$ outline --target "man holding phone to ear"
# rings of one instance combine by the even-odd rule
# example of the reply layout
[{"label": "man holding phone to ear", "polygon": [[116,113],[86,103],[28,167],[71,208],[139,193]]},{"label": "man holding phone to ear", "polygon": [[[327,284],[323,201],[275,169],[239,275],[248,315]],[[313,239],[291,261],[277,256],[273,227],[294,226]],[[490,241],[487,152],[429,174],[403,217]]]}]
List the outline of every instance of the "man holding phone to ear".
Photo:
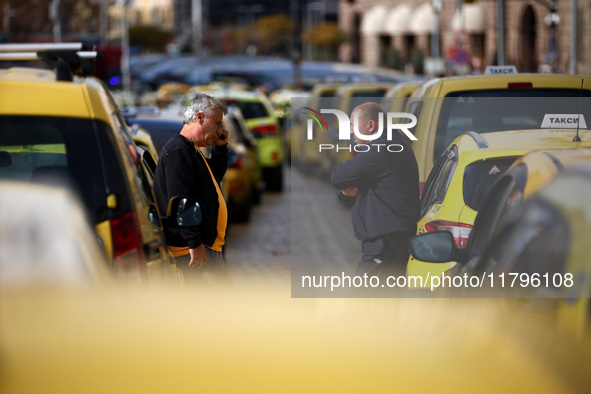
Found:
[{"label": "man holding phone to ear", "polygon": [[[222,253],[227,223],[227,209],[220,185],[228,166],[227,131],[222,128],[223,115],[227,114],[227,105],[205,94],[198,94],[189,102],[184,111],[183,128],[179,133],[170,138],[163,148],[155,172],[153,189],[160,212],[166,212],[169,199],[176,196],[191,197],[197,199],[201,205],[203,213],[203,220],[200,226],[192,228],[180,228],[164,225],[164,231],[168,245],[176,259],[177,267],[182,270],[186,278],[201,276],[196,273],[225,273],[225,263]],[[199,147],[213,146],[211,157],[207,158],[200,152]]]}]

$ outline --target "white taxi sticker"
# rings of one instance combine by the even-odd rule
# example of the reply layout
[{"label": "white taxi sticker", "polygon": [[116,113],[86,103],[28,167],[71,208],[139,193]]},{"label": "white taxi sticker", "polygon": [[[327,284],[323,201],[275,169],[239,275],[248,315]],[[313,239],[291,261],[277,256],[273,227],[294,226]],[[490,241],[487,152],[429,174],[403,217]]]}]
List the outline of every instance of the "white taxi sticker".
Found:
[{"label": "white taxi sticker", "polygon": [[516,68],[513,64],[508,66],[487,66],[485,70],[485,74],[516,74],[518,73]]},{"label": "white taxi sticker", "polygon": [[587,127],[584,115],[580,114],[545,114],[541,127],[542,128],[560,128],[567,129],[565,128],[576,129],[578,125],[581,128],[587,128]]}]

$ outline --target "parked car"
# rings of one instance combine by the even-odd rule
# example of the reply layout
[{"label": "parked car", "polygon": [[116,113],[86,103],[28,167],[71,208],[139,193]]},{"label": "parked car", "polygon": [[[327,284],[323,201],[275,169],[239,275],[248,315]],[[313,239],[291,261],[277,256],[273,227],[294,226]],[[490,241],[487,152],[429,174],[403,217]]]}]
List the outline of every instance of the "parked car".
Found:
[{"label": "parked car", "polygon": [[[464,248],[459,248],[451,233],[447,231],[436,231],[415,236],[411,243],[411,249],[414,256],[421,260],[431,262],[431,267],[441,263],[445,267],[450,260],[459,263],[445,273],[451,275],[480,275],[486,268],[483,258],[485,251],[489,249],[492,239],[500,235],[502,223],[513,215],[517,207],[549,183],[557,176],[569,168],[587,165],[591,164],[591,149],[565,149],[559,150],[531,152],[517,159],[513,164],[495,183],[487,194],[477,215],[471,232]],[[445,268],[440,268],[437,272],[443,272]]]},{"label": "parked car", "polygon": [[[56,71],[32,68],[11,68],[0,71],[0,150],[8,161],[0,170],[0,178],[25,181],[66,185],[80,196],[109,262],[117,273],[135,280],[160,282],[168,278],[176,280],[177,274],[173,259],[169,252],[163,235],[159,212],[151,197],[151,189],[145,178],[136,146],[111,95],[99,80],[85,75],[76,75],[75,71],[84,73],[86,69],[68,63],[68,59],[76,59],[76,50],[68,49],[48,55],[60,58]],[[0,46],[0,52],[13,49]],[[55,48],[65,45],[69,48],[71,44],[56,44]],[[52,45],[45,45],[40,51],[46,50]]]},{"label": "parked car", "polygon": [[[417,227],[418,234],[432,231],[443,230],[451,232],[458,248],[465,247],[478,212],[483,206],[485,198],[494,184],[512,164],[517,158],[529,152],[539,150],[551,151],[553,149],[571,149],[591,147],[591,130],[582,130],[579,134],[584,142],[573,142],[573,138],[578,134],[576,130],[539,129],[499,132],[480,134],[470,132],[456,138],[436,163],[427,180],[424,192],[421,198],[420,218]],[[455,262],[433,264],[418,260],[411,255],[407,267],[407,276],[437,276],[454,266]]]},{"label": "parked car", "polygon": [[407,82],[402,82],[391,86],[385,94],[383,99],[381,105],[385,112],[403,112],[410,96],[414,91],[423,81],[409,81]]},{"label": "parked car", "polygon": [[318,144],[311,143],[307,138],[307,120],[309,118],[302,113],[304,106],[319,111],[321,101],[324,106],[332,108],[333,104],[327,104],[333,100],[336,107],[338,100],[335,100],[335,94],[341,83],[317,83],[310,92],[310,97],[299,97],[292,100],[292,118],[291,139],[292,159],[296,167],[305,174],[309,174],[314,173],[319,175],[323,172],[319,165],[322,159],[321,154],[318,150]]},{"label": "parked car", "polygon": [[259,92],[239,91],[221,89],[207,93],[213,97],[224,100],[229,105],[234,105],[239,108],[245,120],[250,132],[257,140],[259,156],[258,162],[262,170],[262,175],[266,189],[274,191],[283,191],[283,165],[285,154],[284,150],[283,133],[279,122],[274,113],[274,109],[268,98]]},{"label": "parked car", "polygon": [[546,114],[578,114],[580,108],[586,119],[591,119],[591,79],[573,75],[545,74],[507,74],[505,75],[476,75],[456,77],[435,78],[421,84],[409,98],[405,111],[414,114],[418,121],[413,130],[418,141],[414,141],[412,147],[418,163],[420,187],[421,192],[434,163],[456,137],[468,131],[474,131],[480,134],[497,131],[539,128]]}]

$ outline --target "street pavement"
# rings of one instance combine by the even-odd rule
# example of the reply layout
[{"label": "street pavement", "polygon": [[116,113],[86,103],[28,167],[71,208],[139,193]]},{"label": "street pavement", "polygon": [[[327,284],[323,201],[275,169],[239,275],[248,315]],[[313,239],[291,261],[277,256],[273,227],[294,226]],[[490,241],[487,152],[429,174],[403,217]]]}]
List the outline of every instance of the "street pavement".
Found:
[{"label": "street pavement", "polygon": [[229,275],[233,279],[263,282],[272,279],[288,280],[293,273],[319,274],[342,273],[354,274],[354,270],[360,254],[360,242],[354,238],[348,209],[341,205],[337,198],[337,190],[327,182],[313,177],[306,177],[294,168],[284,166],[284,191],[280,193],[265,192],[261,204],[252,210],[250,223],[232,223],[228,234],[225,255]]}]

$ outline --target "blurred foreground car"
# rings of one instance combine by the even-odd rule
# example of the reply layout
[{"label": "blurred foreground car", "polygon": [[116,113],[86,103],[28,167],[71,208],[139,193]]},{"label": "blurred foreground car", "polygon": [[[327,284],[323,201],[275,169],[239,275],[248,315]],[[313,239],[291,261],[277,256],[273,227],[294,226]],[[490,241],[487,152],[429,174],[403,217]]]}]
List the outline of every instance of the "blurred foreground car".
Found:
[{"label": "blurred foreground car", "polygon": [[88,286],[106,286],[113,283],[114,277],[108,266],[107,259],[98,242],[97,237],[87,219],[85,209],[77,197],[67,189],[21,182],[0,180],[0,287],[5,289],[29,286],[43,288],[49,286],[82,288]]},{"label": "blurred foreground car", "polygon": [[[103,84],[93,77],[73,75],[73,70],[85,72],[66,62],[70,57],[77,58],[75,46],[79,43],[47,44],[44,48],[67,48],[55,54],[58,66],[56,71],[30,68],[12,68],[0,71],[0,153],[4,158],[0,171],[0,178],[33,182],[65,185],[79,195],[103,247],[108,260],[119,274],[134,280],[160,281],[177,277],[174,261],[168,251],[162,231],[159,212],[151,199],[152,191],[144,176],[136,147],[115,103]],[[6,53],[7,48],[0,45],[3,54],[18,57],[24,55]],[[54,54],[40,54],[50,57]]]},{"label": "blurred foreground car", "polygon": [[0,389],[3,394],[26,393],[76,393],[139,392],[144,393],[227,392],[231,393],[326,392],[353,393],[365,392],[460,393],[586,393],[591,382],[587,367],[591,361],[591,339],[587,336],[577,340],[557,334],[552,326],[532,317],[503,312],[493,300],[371,299],[291,299],[284,283],[240,284],[233,288],[197,288],[175,291],[52,292],[18,293],[0,292],[0,347],[2,354]]},{"label": "blurred foreground car", "polygon": [[579,337],[590,332],[591,326],[591,251],[589,247],[591,239],[591,219],[588,196],[591,191],[591,161],[583,167],[576,167],[560,174],[549,184],[518,207],[501,225],[482,256],[480,267],[487,272],[502,273],[525,274],[518,277],[519,286],[512,286],[508,293],[535,298],[553,298],[551,303],[531,302],[539,309],[551,314],[558,322],[559,327],[572,335]]},{"label": "blurred foreground car", "polygon": [[419,166],[419,179],[421,191],[434,163],[456,137],[468,131],[474,131],[480,134],[491,132],[539,128],[546,114],[577,114],[580,110],[587,120],[591,119],[591,79],[573,75],[541,74],[510,74],[506,75],[480,75],[456,77],[437,78],[427,81],[414,90],[408,101],[405,111],[414,114],[418,120],[413,132],[418,141],[413,141],[413,150]]},{"label": "blurred foreground car", "polygon": [[[427,181],[421,200],[421,216],[417,226],[417,233],[445,230],[452,233],[457,248],[465,247],[476,217],[488,192],[494,184],[517,158],[531,151],[565,148],[591,148],[591,130],[581,130],[579,136],[585,142],[573,142],[573,138],[577,135],[577,130],[540,129],[486,133],[482,135],[472,132],[467,133],[455,139],[451,145],[435,164]],[[407,268],[407,276],[438,276],[443,272],[454,266],[455,262],[433,264],[420,261],[411,256]]]}]

